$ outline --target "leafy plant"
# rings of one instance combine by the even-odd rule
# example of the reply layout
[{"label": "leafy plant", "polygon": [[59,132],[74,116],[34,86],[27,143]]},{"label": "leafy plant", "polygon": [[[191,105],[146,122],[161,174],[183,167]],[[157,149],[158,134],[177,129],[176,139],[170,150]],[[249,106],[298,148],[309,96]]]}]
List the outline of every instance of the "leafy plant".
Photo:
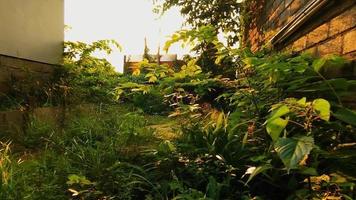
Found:
[{"label": "leafy plant", "polygon": [[64,63],[65,70],[62,75],[63,79],[63,86],[69,88],[63,96],[68,96],[66,101],[73,101],[106,102],[114,102],[113,90],[118,83],[119,75],[115,70],[115,68],[105,59],[101,59],[93,56],[92,54],[97,51],[103,51],[109,55],[112,51],[112,46],[121,49],[121,46],[116,41],[110,40],[100,40],[91,44],[87,44],[80,42],[65,42]]}]

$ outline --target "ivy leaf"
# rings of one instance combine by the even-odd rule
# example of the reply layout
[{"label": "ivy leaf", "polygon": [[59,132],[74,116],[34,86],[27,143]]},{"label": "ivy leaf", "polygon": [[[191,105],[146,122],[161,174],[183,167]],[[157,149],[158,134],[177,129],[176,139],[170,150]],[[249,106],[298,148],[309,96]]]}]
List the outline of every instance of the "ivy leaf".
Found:
[{"label": "ivy leaf", "polygon": [[271,137],[273,141],[276,141],[280,136],[280,135],[287,125],[289,121],[281,118],[277,118],[272,121],[269,121],[267,124],[266,128],[267,132]]},{"label": "ivy leaf", "polygon": [[319,116],[322,120],[329,121],[330,117],[330,104],[327,100],[323,99],[317,99],[313,101],[313,108],[317,111],[318,111]]},{"label": "ivy leaf", "polygon": [[285,116],[284,115],[289,113],[290,112],[289,108],[285,105],[282,106],[272,112],[270,117],[268,118],[267,123],[269,123],[269,122],[281,117],[281,116]]},{"label": "ivy leaf", "polygon": [[302,136],[304,137],[296,138],[279,138],[276,142],[274,146],[275,150],[287,169],[289,170],[298,168],[300,161],[306,156],[310,153],[314,146],[314,139],[311,137]]},{"label": "ivy leaf", "polygon": [[333,113],[333,116],[338,119],[351,125],[356,126],[356,112],[353,111],[346,108],[341,108],[336,111],[336,113]]}]

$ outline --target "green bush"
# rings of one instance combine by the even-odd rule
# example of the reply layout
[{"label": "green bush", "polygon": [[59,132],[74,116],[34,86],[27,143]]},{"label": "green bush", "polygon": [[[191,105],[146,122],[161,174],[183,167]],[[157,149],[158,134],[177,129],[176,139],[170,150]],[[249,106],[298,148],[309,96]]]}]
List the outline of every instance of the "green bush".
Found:
[{"label": "green bush", "polygon": [[159,91],[156,89],[152,89],[154,90],[151,90],[147,93],[137,93],[133,95],[132,101],[134,105],[135,106],[141,109],[146,113],[151,114],[163,114],[167,113],[170,109],[169,105],[165,102],[164,94],[163,94]]}]

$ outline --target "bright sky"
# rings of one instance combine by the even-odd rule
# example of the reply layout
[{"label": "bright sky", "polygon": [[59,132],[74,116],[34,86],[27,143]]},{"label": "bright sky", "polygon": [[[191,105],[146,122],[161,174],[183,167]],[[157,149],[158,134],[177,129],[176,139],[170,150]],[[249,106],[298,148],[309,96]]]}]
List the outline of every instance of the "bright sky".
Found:
[{"label": "bright sky", "polygon": [[[152,53],[156,53],[160,43],[162,48],[167,36],[182,28],[183,19],[178,10],[173,8],[162,17],[158,19],[158,16],[152,12],[152,0],[65,0],[65,24],[72,28],[66,32],[65,39],[71,41],[91,42],[103,39],[114,39],[120,43],[123,47],[123,52],[116,51],[107,58],[113,65],[117,67],[118,71],[122,71],[123,59],[123,55],[128,54],[143,54],[144,38],[147,37],[148,45]],[[176,45],[171,48],[169,53],[176,53],[180,55],[187,53],[187,50],[181,49],[179,45]]]}]

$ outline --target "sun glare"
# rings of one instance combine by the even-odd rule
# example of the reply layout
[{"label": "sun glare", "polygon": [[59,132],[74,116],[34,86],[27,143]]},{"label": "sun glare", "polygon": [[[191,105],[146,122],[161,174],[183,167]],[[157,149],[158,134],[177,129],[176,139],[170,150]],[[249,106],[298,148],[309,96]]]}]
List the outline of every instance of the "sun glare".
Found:
[{"label": "sun glare", "polygon": [[[163,46],[167,36],[182,28],[183,19],[178,10],[172,9],[163,16],[159,18],[152,11],[153,6],[151,0],[65,0],[65,24],[71,27],[65,34],[65,40],[70,41],[92,42],[97,40],[106,39],[113,39],[119,42],[124,47],[122,52],[116,51],[106,58],[116,67],[118,71],[122,71],[123,61],[123,56],[129,54],[142,54],[144,45],[144,38],[147,37],[148,45],[152,53],[156,53],[159,45]],[[170,53],[181,55],[188,51],[185,49],[181,49],[179,45],[171,47]]]}]

